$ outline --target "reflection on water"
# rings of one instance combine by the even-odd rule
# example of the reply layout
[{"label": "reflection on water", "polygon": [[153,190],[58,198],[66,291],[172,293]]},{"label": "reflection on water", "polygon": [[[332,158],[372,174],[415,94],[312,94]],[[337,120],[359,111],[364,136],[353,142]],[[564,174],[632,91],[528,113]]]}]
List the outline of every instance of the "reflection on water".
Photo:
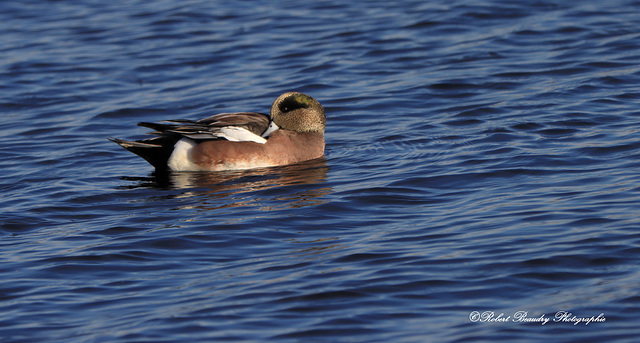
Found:
[{"label": "reflection on water", "polygon": [[[123,177],[126,181],[137,181],[137,184],[121,187],[126,189],[145,188],[155,188],[165,190],[182,190],[182,192],[169,196],[175,198],[198,198],[202,200],[196,205],[192,204],[181,208],[207,210],[251,206],[266,211],[290,208],[296,208],[325,203],[318,199],[332,192],[332,187],[310,188],[305,186],[321,184],[325,182],[329,168],[326,164],[325,157],[289,166],[233,171],[211,172],[181,172],[155,173],[148,177],[139,178]],[[254,196],[250,197],[237,196],[245,193],[262,194],[270,198],[269,204],[259,204],[259,199]],[[282,191],[281,187],[289,187],[293,190],[289,192]],[[269,193],[273,188],[277,194]]]},{"label": "reflection on water", "polygon": [[340,239],[339,237],[325,237],[317,239],[310,240],[292,239],[287,240],[291,243],[304,245],[299,249],[292,251],[291,258],[304,259],[314,259],[316,255],[319,255],[324,253],[337,251],[346,248],[344,244],[338,243]]}]

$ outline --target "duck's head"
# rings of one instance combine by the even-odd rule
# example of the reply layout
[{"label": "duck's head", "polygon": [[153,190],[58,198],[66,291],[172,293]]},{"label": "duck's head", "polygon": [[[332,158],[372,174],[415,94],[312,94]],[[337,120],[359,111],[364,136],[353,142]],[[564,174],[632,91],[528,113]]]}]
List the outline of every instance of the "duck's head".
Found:
[{"label": "duck's head", "polygon": [[299,92],[287,92],[278,97],[273,103],[271,110],[271,119],[279,128],[299,132],[314,132],[325,133],[326,118],[323,106],[316,100],[310,96]]}]

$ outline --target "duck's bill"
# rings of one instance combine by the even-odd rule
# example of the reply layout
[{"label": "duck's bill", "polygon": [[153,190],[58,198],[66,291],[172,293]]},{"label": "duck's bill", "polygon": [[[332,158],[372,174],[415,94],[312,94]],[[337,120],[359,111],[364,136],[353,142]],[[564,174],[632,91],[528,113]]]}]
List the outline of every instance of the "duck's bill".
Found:
[{"label": "duck's bill", "polygon": [[261,136],[264,138],[266,138],[270,136],[270,134],[278,130],[280,128],[272,121],[271,121],[268,127],[265,131]]}]

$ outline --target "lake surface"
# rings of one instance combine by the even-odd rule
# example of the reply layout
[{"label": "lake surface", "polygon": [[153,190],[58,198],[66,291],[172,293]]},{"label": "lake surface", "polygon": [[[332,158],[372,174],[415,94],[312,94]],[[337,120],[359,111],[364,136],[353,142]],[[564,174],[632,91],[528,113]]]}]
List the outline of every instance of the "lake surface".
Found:
[{"label": "lake surface", "polygon": [[[0,190],[0,342],[638,342],[640,308],[640,1],[616,1],[314,1],[67,1],[26,0],[0,3]],[[240,172],[155,174],[147,163],[107,140],[108,136],[129,139],[146,137],[137,122],[179,118],[198,119],[220,112],[267,111],[278,94],[293,90],[308,93],[324,104],[328,117],[326,158],[297,165]]]}]

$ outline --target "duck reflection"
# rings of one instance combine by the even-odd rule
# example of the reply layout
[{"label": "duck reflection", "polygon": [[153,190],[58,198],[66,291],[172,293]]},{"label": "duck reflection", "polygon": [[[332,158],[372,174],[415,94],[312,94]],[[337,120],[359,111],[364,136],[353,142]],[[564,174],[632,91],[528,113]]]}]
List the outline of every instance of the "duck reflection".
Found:
[{"label": "duck reflection", "polygon": [[260,198],[274,200],[258,206],[260,210],[269,210],[301,207],[323,203],[322,196],[332,192],[331,187],[307,187],[311,185],[320,185],[326,182],[328,170],[325,157],[297,164],[280,167],[263,168],[237,171],[205,172],[172,172],[160,173],[156,172],[148,177],[139,178],[122,177],[126,180],[139,182],[137,184],[121,187],[126,189],[143,188],[155,188],[167,190],[180,190],[181,192],[165,196],[173,198],[191,198],[202,199],[196,204],[192,204],[181,208],[212,209],[219,209],[233,207],[256,206],[258,200],[253,196],[241,196],[245,194],[260,194]]}]

